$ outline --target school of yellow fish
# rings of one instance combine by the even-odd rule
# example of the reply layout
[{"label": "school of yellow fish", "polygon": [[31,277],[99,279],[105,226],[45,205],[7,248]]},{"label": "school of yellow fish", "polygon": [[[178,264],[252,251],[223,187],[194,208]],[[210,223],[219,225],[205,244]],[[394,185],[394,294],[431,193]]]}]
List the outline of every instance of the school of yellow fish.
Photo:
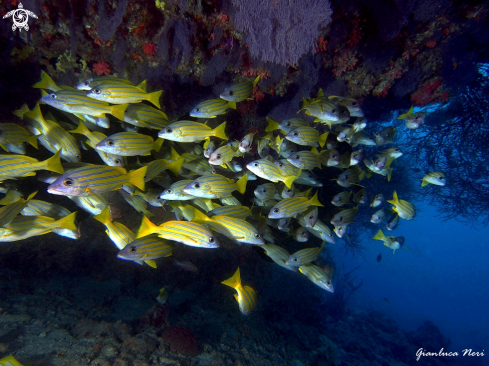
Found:
[{"label": "school of yellow fish", "polygon": [[[299,273],[324,290],[333,292],[333,272],[314,264],[325,245],[335,243],[335,236],[345,237],[348,225],[353,223],[359,207],[367,203],[368,195],[359,182],[375,173],[390,179],[393,172],[392,162],[403,154],[399,147],[387,148],[367,158],[361,146],[382,146],[391,143],[397,129],[388,126],[373,137],[366,133],[367,122],[357,101],[351,98],[325,95],[320,89],[317,97],[303,101],[301,110],[310,120],[294,117],[277,122],[269,118],[266,131],[251,131],[239,141],[229,141],[226,132],[226,122],[210,128],[207,121],[236,108],[236,104],[249,99],[260,78],[231,85],[222,92],[219,98],[206,100],[195,106],[188,114],[195,119],[171,121],[160,108],[161,90],[147,93],[145,81],[136,86],[127,80],[108,76],[92,77],[73,87],[58,85],[43,71],[40,81],[32,86],[41,89],[42,97],[32,110],[25,105],[13,113],[24,122],[0,124],[0,145],[8,154],[0,154],[0,172],[1,192],[6,195],[0,201],[0,242],[11,242],[51,232],[74,239],[82,236],[75,220],[76,214],[59,205],[35,199],[36,192],[30,192],[26,199],[14,187],[15,180],[34,175],[47,184],[49,194],[66,196],[104,225],[108,236],[119,249],[118,258],[157,268],[156,259],[172,255],[175,243],[196,247],[217,249],[221,235],[236,243],[259,246],[279,266]],[[394,230],[401,219],[410,220],[416,216],[415,205],[399,198],[394,190],[392,200],[386,201],[382,194],[373,194],[370,206],[376,209],[371,218],[373,224],[385,223],[386,230]],[[345,190],[331,197],[331,205],[338,207],[329,223],[322,221],[324,202],[320,202],[316,189],[323,185],[313,173],[313,169],[331,169],[337,177],[336,183],[343,188],[360,187],[356,194]],[[142,213],[142,221],[137,234],[112,218],[104,193],[117,190],[135,210]],[[242,284],[239,267],[234,274],[222,283],[235,289],[240,311],[247,316],[256,306],[257,294],[253,288]],[[284,248],[274,243],[277,230],[302,243],[308,242],[311,234],[322,241],[322,245],[303,249],[291,254]],[[170,206],[176,219],[158,224],[152,223],[147,204],[157,207]],[[39,143],[54,155],[41,162],[26,155],[26,142],[37,149]],[[387,236],[380,230],[374,237],[395,251],[404,246],[404,237]],[[426,114],[411,111],[398,117],[406,120],[406,128],[413,129],[422,126]],[[444,172],[434,171],[422,177],[422,184],[446,185]],[[250,183],[253,179],[254,202],[244,204],[233,196],[233,192],[251,192]],[[82,161],[82,149],[94,149],[101,159],[97,164]],[[107,136],[102,131],[115,122],[120,132]],[[340,155],[337,147],[344,142],[352,146],[350,151]],[[188,262],[176,264],[194,271],[196,267]],[[157,301],[166,301],[167,294],[163,288]],[[392,209],[380,208],[385,202],[392,203]],[[151,130],[158,130],[156,139],[150,136]]]}]

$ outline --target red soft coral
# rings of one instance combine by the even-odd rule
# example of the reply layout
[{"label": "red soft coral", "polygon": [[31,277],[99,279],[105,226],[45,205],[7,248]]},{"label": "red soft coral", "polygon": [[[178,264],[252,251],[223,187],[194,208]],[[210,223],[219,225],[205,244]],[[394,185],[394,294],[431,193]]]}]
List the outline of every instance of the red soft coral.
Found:
[{"label": "red soft coral", "polygon": [[144,53],[149,56],[154,56],[156,53],[156,46],[154,43],[150,42],[144,44],[142,48]]},{"label": "red soft coral", "polygon": [[110,73],[110,68],[108,64],[104,61],[101,61],[96,63],[92,66],[92,70],[96,75],[100,76],[101,75],[109,75]]}]

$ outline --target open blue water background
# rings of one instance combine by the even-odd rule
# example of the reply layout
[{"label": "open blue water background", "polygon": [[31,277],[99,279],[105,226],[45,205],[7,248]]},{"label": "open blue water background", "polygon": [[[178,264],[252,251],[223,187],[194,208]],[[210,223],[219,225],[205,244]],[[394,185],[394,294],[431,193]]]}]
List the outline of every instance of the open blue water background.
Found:
[{"label": "open blue water background", "polygon": [[[489,284],[488,280],[489,228],[480,226],[476,227],[452,220],[444,221],[438,217],[435,208],[417,202],[418,215],[413,221],[403,221],[395,231],[385,235],[405,236],[406,240],[405,245],[412,249],[396,251],[396,255],[380,241],[365,239],[362,244],[366,247],[365,260],[357,256],[353,257],[345,255],[342,260],[347,270],[357,266],[361,266],[356,272],[358,278],[364,280],[364,284],[351,298],[351,305],[364,309],[375,309],[392,317],[405,329],[414,330],[426,320],[431,320],[452,342],[450,349],[459,352],[466,348],[476,349],[480,347],[489,353]],[[379,264],[375,258],[382,252],[382,259]],[[489,365],[489,360],[486,355],[482,360]]]}]

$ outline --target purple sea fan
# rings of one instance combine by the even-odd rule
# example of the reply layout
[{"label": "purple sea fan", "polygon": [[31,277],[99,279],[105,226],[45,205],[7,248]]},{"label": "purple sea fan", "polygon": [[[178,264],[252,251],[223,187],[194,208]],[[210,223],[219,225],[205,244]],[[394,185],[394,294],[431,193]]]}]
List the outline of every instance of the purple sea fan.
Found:
[{"label": "purple sea fan", "polygon": [[236,9],[234,20],[236,29],[240,31],[246,31],[246,41],[252,56],[261,60],[286,65],[296,65],[300,57],[309,51],[315,52],[315,43],[320,34],[320,29],[330,23],[332,11],[329,0],[231,0]]}]

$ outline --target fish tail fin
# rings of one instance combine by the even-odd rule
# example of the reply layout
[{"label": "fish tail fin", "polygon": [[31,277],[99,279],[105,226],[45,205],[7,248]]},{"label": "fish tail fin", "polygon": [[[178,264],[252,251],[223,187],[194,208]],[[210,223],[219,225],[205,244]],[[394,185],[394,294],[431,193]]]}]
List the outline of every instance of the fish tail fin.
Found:
[{"label": "fish tail fin", "polygon": [[27,118],[35,121],[39,123],[46,124],[46,122],[42,115],[39,103],[37,103],[35,107],[22,115]]},{"label": "fish tail fin", "polygon": [[387,202],[393,204],[393,205],[397,205],[399,202],[398,197],[396,192],[395,190],[393,194],[393,198],[392,200],[388,200]]},{"label": "fish tail fin", "polygon": [[253,87],[255,87],[259,81],[261,76],[259,75],[258,75],[253,82]]},{"label": "fish tail fin", "polygon": [[143,167],[133,171],[129,172],[129,182],[138,188],[143,191],[145,190],[145,183],[144,179],[147,171],[147,166]]},{"label": "fish tail fin", "polygon": [[156,269],[157,267],[156,262],[153,260],[148,260],[144,261],[147,265],[151,267]]},{"label": "fish tail fin", "polygon": [[171,159],[173,160],[177,160],[181,158],[181,157],[176,150],[172,147],[171,150]]},{"label": "fish tail fin", "polygon": [[98,214],[93,216],[94,219],[100,222],[105,225],[111,222],[111,220],[110,211],[108,206],[106,206],[102,212]]},{"label": "fish tail fin", "polygon": [[83,121],[80,121],[76,129],[67,132],[81,134],[85,136],[90,133],[90,130],[84,125]]},{"label": "fish tail fin", "polygon": [[425,180],[423,178],[421,181],[421,187],[423,187],[429,184],[430,183]]},{"label": "fish tail fin", "polygon": [[379,230],[375,236],[373,238],[374,240],[378,240],[385,241],[387,238],[381,229],[379,229]]},{"label": "fish tail fin", "polygon": [[160,101],[159,100],[163,92],[163,90],[159,90],[151,93],[146,94],[147,100],[151,103],[155,105],[158,109],[161,109]]},{"label": "fish tail fin", "polygon": [[30,201],[38,192],[39,191],[34,191],[36,192],[31,193],[26,200],[26,202]]},{"label": "fish tail fin", "polygon": [[323,88],[319,88],[317,95],[317,97],[324,97],[324,93],[322,89]]},{"label": "fish tail fin", "polygon": [[266,119],[268,124],[265,130],[265,132],[271,132],[278,129],[279,128],[279,124],[277,121],[270,119],[272,118],[267,117]]},{"label": "fish tail fin", "polygon": [[411,116],[413,115],[413,107],[412,105],[408,112],[397,117],[397,119],[401,119],[402,120],[406,119]]},{"label": "fish tail fin", "polygon": [[233,275],[233,276],[223,281],[222,280],[222,284],[229,286],[235,289],[241,287],[240,271],[238,266],[238,268],[234,274]]},{"label": "fish tail fin", "polygon": [[319,141],[319,145],[322,149],[323,148],[327,140],[327,139],[329,132],[327,132],[325,133],[321,135],[320,134]]},{"label": "fish tail fin", "polygon": [[135,87],[139,88],[145,92],[143,93],[147,93],[147,80],[143,80],[143,81]]},{"label": "fish tail fin", "polygon": [[61,152],[61,148],[50,158],[44,161],[45,167],[45,169],[54,172],[61,174],[64,174],[64,170],[61,164],[60,156]]},{"label": "fish tail fin", "polygon": [[77,229],[75,222],[77,212],[74,212],[58,220],[57,221],[58,226],[56,227],[63,228],[68,230],[72,230],[76,231]]},{"label": "fish tail fin", "polygon": [[25,102],[19,109],[13,111],[12,114],[13,114],[18,117],[22,119],[24,114],[30,110]]},{"label": "fish tail fin", "polygon": [[120,104],[118,105],[114,105],[109,108],[111,108],[111,112],[110,112],[113,116],[122,121],[124,120],[124,115],[126,110],[128,106],[128,104]]},{"label": "fish tail fin", "polygon": [[159,152],[164,141],[164,139],[162,138],[157,138],[155,142],[154,143],[154,150],[157,152]]},{"label": "fish tail fin", "polygon": [[223,122],[222,124],[218,126],[214,129],[211,132],[212,135],[219,138],[224,140],[228,140],[228,138],[225,132],[226,124],[226,122]]},{"label": "fish tail fin", "polygon": [[246,187],[248,179],[248,174],[244,174],[236,183],[237,189],[239,193],[244,194],[246,190]]},{"label": "fish tail fin", "polygon": [[158,227],[158,226],[151,222],[147,217],[143,215],[142,221],[137,233],[136,238],[139,238],[147,236],[154,233],[154,229]]},{"label": "fish tail fin", "polygon": [[192,212],[194,216],[192,220],[190,221],[202,224],[213,220],[210,218],[201,211],[191,206]]},{"label": "fish tail fin", "polygon": [[37,139],[39,135],[31,135],[33,136],[29,136],[29,138],[27,140],[28,143],[35,148],[38,149],[38,146]]},{"label": "fish tail fin", "polygon": [[46,72],[42,71],[41,74],[41,80],[33,85],[32,86],[33,88],[46,89],[51,90],[56,92],[57,91],[61,90],[61,89]]},{"label": "fish tail fin", "polygon": [[321,207],[325,206],[324,205],[320,203],[317,197],[317,190],[313,197],[308,201],[309,205],[317,206]]},{"label": "fish tail fin", "polygon": [[296,176],[288,176],[286,177],[285,177],[283,181],[287,188],[291,188],[291,187],[293,183],[297,178]]},{"label": "fish tail fin", "polygon": [[167,167],[174,175],[178,177],[179,174],[182,166],[185,160],[184,158],[180,158],[176,160],[175,160],[167,165]]},{"label": "fish tail fin", "polygon": [[307,101],[303,96],[303,103],[301,109],[296,113],[298,113],[306,108],[309,103]]},{"label": "fish tail fin", "polygon": [[228,101],[228,107],[232,109],[236,109],[237,105],[236,107],[236,102],[232,101]]}]

